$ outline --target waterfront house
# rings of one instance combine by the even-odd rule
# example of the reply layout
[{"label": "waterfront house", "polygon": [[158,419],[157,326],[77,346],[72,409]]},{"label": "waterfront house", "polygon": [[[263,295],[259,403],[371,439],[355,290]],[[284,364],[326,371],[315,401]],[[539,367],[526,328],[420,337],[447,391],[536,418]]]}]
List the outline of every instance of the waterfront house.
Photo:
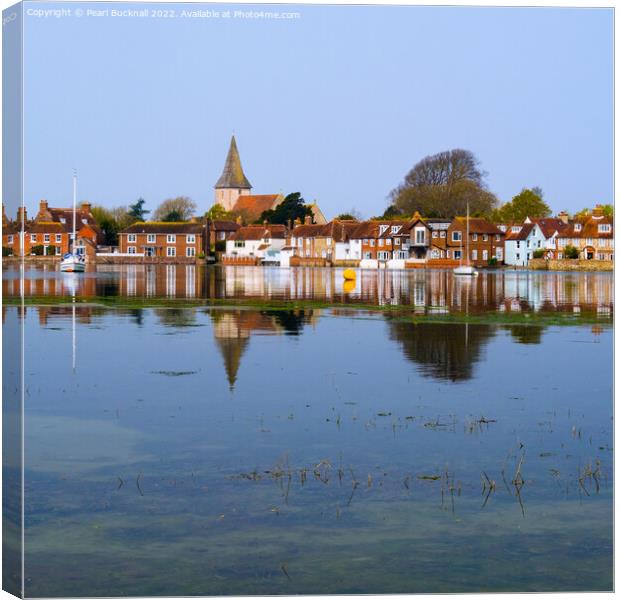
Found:
[{"label": "waterfront house", "polygon": [[613,260],[614,249],[613,230],[613,218],[605,216],[601,207],[597,205],[590,214],[576,219],[566,224],[557,237],[557,246],[556,255],[558,259],[565,258],[565,250],[567,246],[572,246],[578,249],[580,260]]},{"label": "waterfront house", "polygon": [[[482,218],[469,218],[469,262],[476,267],[488,266],[491,259],[496,259],[497,263],[503,263],[504,257],[504,241],[506,234],[494,224]],[[458,260],[466,259],[465,252],[467,245],[466,235],[467,229],[467,217],[454,217],[447,231],[446,246],[446,259]]]},{"label": "waterfront house", "polygon": [[523,224],[513,224],[504,226],[506,235],[505,242],[504,263],[508,265],[525,267],[532,258],[537,250],[543,251],[543,257],[550,258],[554,256],[556,249],[556,240],[559,233],[565,226],[564,222],[558,218],[546,218],[534,220],[526,218]]},{"label": "waterfront house", "polygon": [[223,264],[260,264],[266,257],[271,262],[279,262],[279,252],[285,247],[287,233],[286,226],[279,224],[269,224],[265,223],[261,225],[248,225],[240,227],[226,242],[226,252],[222,259]]},{"label": "waterfront house", "polygon": [[206,228],[198,222],[136,222],[119,233],[119,251],[121,255],[136,256],[141,256],[152,259],[160,259],[160,262],[193,262],[205,252],[205,244]]},{"label": "waterfront house", "polygon": [[358,266],[361,259],[361,244],[357,244],[358,240],[352,239],[352,235],[355,230],[359,226],[359,222],[351,220],[335,220],[333,229],[334,243],[334,263],[337,264]]},{"label": "waterfront house", "polygon": [[241,226],[240,224],[234,221],[222,220],[213,220],[207,219],[208,237],[209,235],[209,245],[211,249],[225,251],[225,246],[226,240],[231,239],[234,234]]}]

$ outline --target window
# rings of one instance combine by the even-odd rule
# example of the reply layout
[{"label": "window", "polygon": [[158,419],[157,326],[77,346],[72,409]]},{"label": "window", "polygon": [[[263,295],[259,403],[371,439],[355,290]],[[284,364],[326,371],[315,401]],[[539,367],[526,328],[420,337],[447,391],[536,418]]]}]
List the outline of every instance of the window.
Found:
[{"label": "window", "polygon": [[472,233],[472,239],[473,241],[477,241],[478,240],[478,236],[475,232],[473,235]]},{"label": "window", "polygon": [[440,233],[440,237],[443,238],[447,237],[446,236],[446,231],[441,231]]},{"label": "window", "polygon": [[392,244],[392,240],[389,238],[387,239],[386,240],[386,245],[390,246]]},{"label": "window", "polygon": [[518,233],[521,229],[521,227],[519,226],[512,226],[511,228],[511,232],[516,233]]},{"label": "window", "polygon": [[483,260],[486,261],[488,260],[488,250],[484,249],[486,250],[483,250],[482,255]]},{"label": "window", "polygon": [[245,246],[245,241],[241,240],[235,240],[234,243],[234,247],[237,248],[244,248]]},{"label": "window", "polygon": [[432,238],[436,238],[438,237],[438,233],[437,231],[433,231],[432,234]]},{"label": "window", "polygon": [[61,248],[58,246],[56,246],[55,249],[55,253],[56,255],[60,255],[61,253]]},{"label": "window", "polygon": [[600,224],[599,223],[598,228],[599,233],[607,233],[611,232],[611,225],[609,224]]},{"label": "window", "polygon": [[127,249],[128,254],[136,254],[136,247],[134,246],[129,246]]},{"label": "window", "polygon": [[364,253],[364,259],[372,259],[372,253],[369,251],[368,251]]},{"label": "window", "polygon": [[154,247],[145,247],[144,250],[145,256],[148,257],[152,257],[156,256],[156,252]]},{"label": "window", "polygon": [[462,256],[462,251],[460,250],[455,250],[454,253],[454,259],[460,260]]},{"label": "window", "polygon": [[517,241],[516,243],[516,247],[519,248],[520,248],[520,241]]},{"label": "window", "polygon": [[394,243],[397,246],[399,246],[401,242],[400,238],[395,238]]},{"label": "window", "polygon": [[454,242],[463,240],[462,239],[462,233],[459,231],[453,231],[452,234],[452,241]]},{"label": "window", "polygon": [[376,240],[372,239],[370,241],[370,246],[373,247],[375,246],[375,241]]},{"label": "window", "polygon": [[382,247],[384,245],[384,241],[383,239],[379,239],[378,242],[378,246]]},{"label": "window", "polygon": [[516,259],[519,260],[520,260],[520,253],[516,253]]},{"label": "window", "polygon": [[136,234],[128,234],[127,237],[127,242],[130,243],[135,243],[136,241]]},{"label": "window", "polygon": [[37,239],[37,235],[35,234],[31,234],[31,243],[36,243]]},{"label": "window", "polygon": [[67,223],[66,222],[66,218],[62,217],[61,216],[60,221],[63,224]]},{"label": "window", "polygon": [[[168,234],[167,237],[167,243],[176,243],[176,235],[174,234]],[[172,255],[167,255],[170,256]]]},{"label": "window", "polygon": [[391,229],[391,233],[393,234],[397,233],[400,228],[400,226],[392,226]]},{"label": "window", "polygon": [[383,234],[388,228],[388,226],[386,225],[381,225],[380,228],[380,232],[378,233]]},{"label": "window", "polygon": [[495,240],[499,242],[501,237],[500,234],[496,234],[495,239]]},{"label": "window", "polygon": [[148,234],[147,237],[147,243],[155,243],[156,241],[156,235],[154,234]]},{"label": "window", "polygon": [[45,243],[49,243],[50,241],[50,234],[44,234],[44,241]]},{"label": "window", "polygon": [[529,248],[530,248],[530,240],[528,239],[526,243],[526,247]]},{"label": "window", "polygon": [[385,251],[379,251],[377,254],[378,259],[381,260],[388,260],[389,258],[389,252]]},{"label": "window", "polygon": [[575,232],[580,232],[582,228],[582,225],[578,223],[576,223],[574,227]]},{"label": "window", "polygon": [[55,238],[56,243],[61,243],[62,239],[62,234],[57,234],[56,233]]},{"label": "window", "polygon": [[496,257],[498,261],[504,260],[503,259],[503,252],[501,247],[497,247],[499,248],[496,248]]},{"label": "window", "polygon": [[416,244],[424,244],[425,242],[425,230],[423,229],[416,229],[415,234],[415,238]]},{"label": "window", "polygon": [[195,244],[196,242],[196,238],[195,234],[188,234],[186,237],[186,243],[189,244]]},{"label": "window", "polygon": [[196,251],[195,247],[187,247],[186,250],[186,256],[189,257],[195,257],[196,253]]},{"label": "window", "polygon": [[476,249],[474,249],[473,251],[472,249],[471,256],[472,260],[477,260],[478,256],[478,254]]},{"label": "window", "polygon": [[483,234],[482,239],[484,241],[488,241],[488,234]]},{"label": "window", "polygon": [[174,247],[167,247],[166,250],[167,257],[175,257],[176,255],[176,248]]},{"label": "window", "polygon": [[225,240],[226,238],[226,232],[222,231],[221,232],[217,232],[216,240]]},{"label": "window", "polygon": [[13,235],[9,235],[7,239],[8,244],[13,244],[13,239],[14,241]]}]

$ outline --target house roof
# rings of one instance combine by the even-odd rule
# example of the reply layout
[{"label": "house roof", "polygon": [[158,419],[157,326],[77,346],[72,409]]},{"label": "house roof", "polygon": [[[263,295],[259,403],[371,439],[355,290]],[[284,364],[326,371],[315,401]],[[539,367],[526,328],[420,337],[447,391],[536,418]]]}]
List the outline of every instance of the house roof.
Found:
[{"label": "house roof", "polygon": [[558,218],[542,218],[535,221],[535,222],[539,227],[546,239],[550,237],[556,232],[560,232],[565,226],[564,222]]},{"label": "house roof", "polygon": [[[588,216],[580,218],[566,225],[559,233],[559,237],[578,238],[598,238],[609,239],[613,238],[613,219],[609,217],[589,215]],[[610,232],[599,232],[598,226],[603,224],[611,225]]]},{"label": "house roof", "polygon": [[201,234],[204,226],[199,223],[183,222],[136,222],[120,232],[120,234],[137,233],[183,234]]},{"label": "house roof", "polygon": [[58,222],[53,222],[35,221],[26,226],[26,233],[66,233],[67,231],[66,225]]},{"label": "house roof", "polygon": [[510,227],[505,233],[506,237],[506,241],[522,241],[526,240],[529,235],[534,228],[534,223],[526,223],[520,226],[520,230],[517,232],[513,232]]},{"label": "house roof", "polygon": [[242,226],[234,221],[219,220],[211,221],[211,226],[214,231],[236,231]]},{"label": "house roof", "polygon": [[[496,225],[483,218],[477,218],[469,217],[469,229],[470,233],[490,234],[494,235],[498,234],[505,235]],[[467,226],[467,217],[455,217],[453,224],[458,224],[464,228]]]},{"label": "house roof", "polygon": [[269,224],[267,225],[249,225],[240,227],[235,234],[231,237],[232,240],[241,241],[246,241],[259,240],[264,238],[283,239],[286,237],[286,228],[284,225],[276,224]]},{"label": "house roof", "polygon": [[217,189],[224,188],[250,189],[253,188],[243,172],[234,134],[231,139],[230,146],[222,173],[214,187]]},{"label": "house roof", "polygon": [[293,229],[291,235],[297,238],[328,237],[331,237],[331,232],[325,224],[298,224]]}]

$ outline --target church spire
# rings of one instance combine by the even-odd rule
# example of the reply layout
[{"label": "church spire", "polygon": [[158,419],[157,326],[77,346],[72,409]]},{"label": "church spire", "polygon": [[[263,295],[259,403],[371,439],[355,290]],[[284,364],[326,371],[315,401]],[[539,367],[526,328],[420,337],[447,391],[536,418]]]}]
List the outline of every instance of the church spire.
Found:
[{"label": "church spire", "polygon": [[234,134],[231,139],[230,146],[222,174],[215,185],[215,189],[245,189],[249,190],[253,188],[245,175],[242,168]]}]

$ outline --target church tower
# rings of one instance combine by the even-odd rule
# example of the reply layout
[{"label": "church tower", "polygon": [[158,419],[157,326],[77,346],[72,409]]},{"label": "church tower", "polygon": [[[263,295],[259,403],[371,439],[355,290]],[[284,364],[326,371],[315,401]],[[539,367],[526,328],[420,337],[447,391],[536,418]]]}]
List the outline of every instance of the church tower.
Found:
[{"label": "church tower", "polygon": [[220,204],[225,210],[231,211],[240,195],[249,195],[252,187],[243,171],[234,135],[231,139],[230,145],[223,171],[215,186],[215,203]]}]

